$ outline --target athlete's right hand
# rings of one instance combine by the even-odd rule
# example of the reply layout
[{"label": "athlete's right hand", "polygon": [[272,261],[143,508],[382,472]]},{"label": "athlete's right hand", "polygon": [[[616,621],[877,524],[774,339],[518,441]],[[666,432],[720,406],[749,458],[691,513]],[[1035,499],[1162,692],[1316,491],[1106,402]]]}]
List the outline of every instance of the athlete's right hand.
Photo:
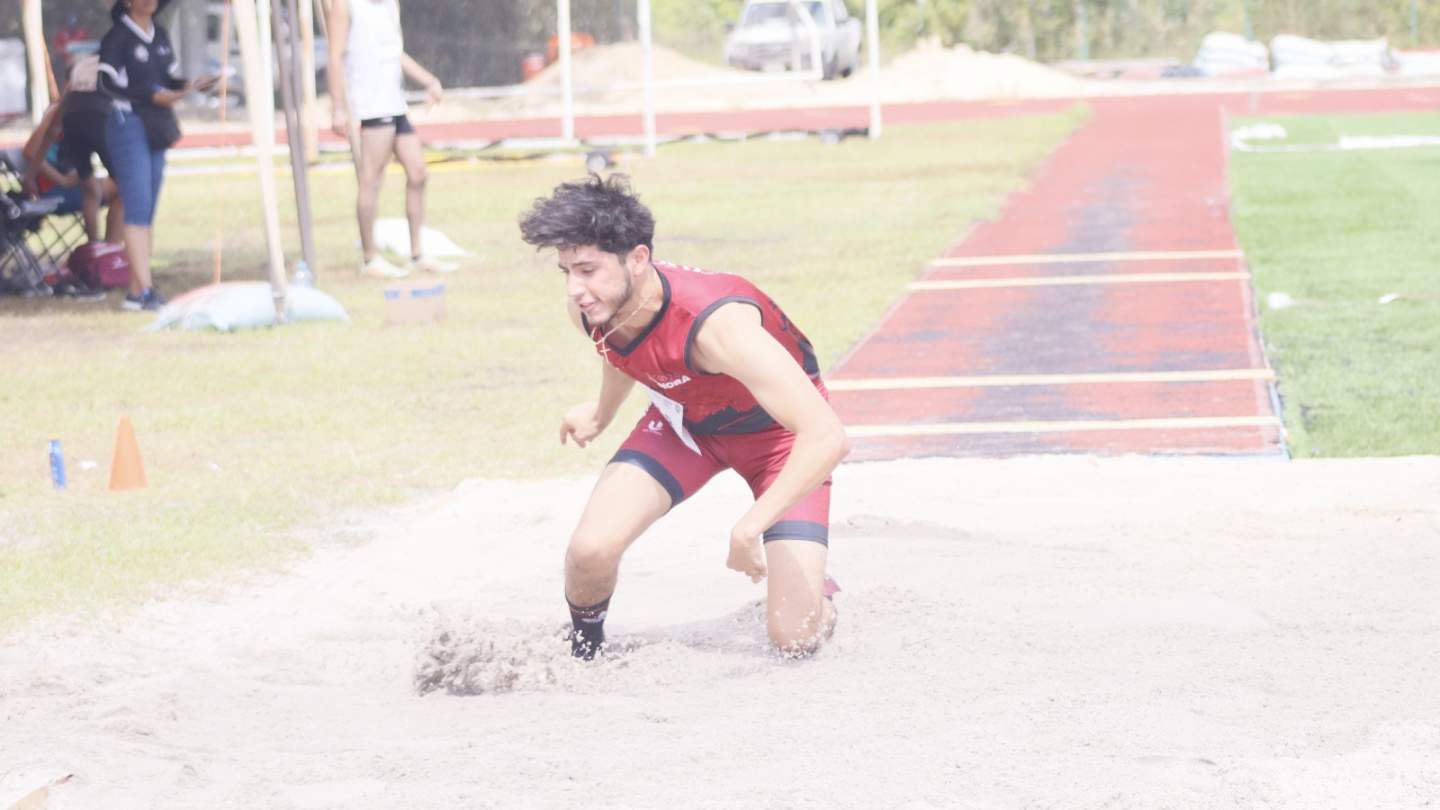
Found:
[{"label": "athlete's right hand", "polygon": [[349,115],[347,110],[337,108],[332,111],[332,131],[337,135],[343,138],[349,138]]},{"label": "athlete's right hand", "polygon": [[579,447],[583,448],[603,431],[606,426],[598,417],[598,402],[593,401],[574,406],[566,414],[562,421],[560,432],[560,440],[563,445],[572,438]]}]

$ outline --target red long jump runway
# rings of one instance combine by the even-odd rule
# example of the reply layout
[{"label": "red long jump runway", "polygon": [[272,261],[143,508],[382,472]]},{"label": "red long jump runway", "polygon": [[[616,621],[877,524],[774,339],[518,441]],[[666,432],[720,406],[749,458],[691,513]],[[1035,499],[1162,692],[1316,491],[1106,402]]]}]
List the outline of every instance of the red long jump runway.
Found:
[{"label": "red long jump runway", "polygon": [[[656,130],[661,138],[706,134],[750,134],[781,131],[817,131],[827,129],[854,129],[869,126],[869,107],[801,107],[772,109],[665,113],[656,114]],[[884,110],[886,124],[923,123],[1060,112],[1076,103],[1068,98],[1004,101],[930,102],[887,105]],[[413,122],[425,143],[491,142],[512,139],[560,138],[562,130],[560,118],[481,119],[428,123],[421,120]],[[643,119],[637,114],[575,117],[575,136],[581,140],[638,137],[642,134]],[[251,145],[249,130],[186,133],[179,144],[181,148],[237,147]],[[325,128],[320,133],[320,143],[339,145],[344,141]],[[286,143],[283,129],[276,132],[277,143]]]},{"label": "red long jump runway", "polygon": [[[1145,97],[1162,102],[1182,100],[1219,107],[1240,115],[1329,113],[1428,110],[1440,109],[1440,86],[1402,86],[1358,89],[1277,91]],[[757,133],[773,131],[862,128],[868,125],[869,106],[793,107],[770,109],[666,113],[657,114],[657,132],[662,137],[715,133]],[[885,104],[884,119],[887,124],[924,123],[1059,112],[1073,105],[1078,99],[1033,99],[1025,100],[945,101]],[[416,127],[427,144],[559,137],[563,128],[558,117],[471,120],[431,123],[416,115]],[[576,136],[582,140],[641,136],[642,118],[636,113],[625,115],[579,116],[575,119]],[[249,131],[203,132],[196,126],[179,142],[181,147],[248,146],[251,142]],[[341,145],[343,141],[323,127],[320,136],[322,143]],[[277,144],[286,142],[282,129],[277,132]],[[1098,98],[1090,101],[1101,106],[1110,103]]]},{"label": "red long jump runway", "polygon": [[1010,199],[998,220],[978,226],[962,244],[931,264],[879,327],[828,375],[835,404],[856,441],[856,459],[923,455],[1004,455],[1059,452],[1283,454],[1281,424],[1272,404],[1272,379],[1255,332],[1248,274],[1229,223],[1220,104],[1212,98],[1153,98],[1092,101],[1094,117],[1059,148],[1031,186]]}]

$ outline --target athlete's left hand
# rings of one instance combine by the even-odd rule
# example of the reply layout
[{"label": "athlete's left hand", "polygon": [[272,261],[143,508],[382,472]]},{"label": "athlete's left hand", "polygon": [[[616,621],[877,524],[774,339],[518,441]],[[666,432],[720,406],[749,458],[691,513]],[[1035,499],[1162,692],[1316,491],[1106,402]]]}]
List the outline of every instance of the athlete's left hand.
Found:
[{"label": "athlete's left hand", "polygon": [[743,519],[732,529],[730,547],[727,562],[727,567],[750,577],[752,582],[758,583],[766,576],[767,570],[761,539],[763,529],[749,527]]}]

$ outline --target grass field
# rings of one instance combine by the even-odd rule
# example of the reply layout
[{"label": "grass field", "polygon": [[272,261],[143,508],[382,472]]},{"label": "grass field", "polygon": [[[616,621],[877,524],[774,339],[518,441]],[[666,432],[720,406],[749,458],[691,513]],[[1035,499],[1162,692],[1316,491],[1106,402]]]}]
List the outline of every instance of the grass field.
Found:
[{"label": "grass field", "polygon": [[[1261,329],[1271,361],[1277,368],[1291,450],[1296,457],[1440,454],[1440,272],[1440,146],[1375,151],[1321,151],[1259,154],[1235,153],[1231,165],[1234,223],[1252,270],[1261,307]],[[1440,135],[1440,114],[1264,119],[1287,128],[1286,144],[1335,144],[1341,135]],[[1274,310],[1265,304],[1269,294],[1283,291],[1297,303]]]},{"label": "grass field", "polygon": [[[568,325],[553,256],[536,254],[519,240],[516,219],[531,199],[582,173],[578,160],[448,163],[434,167],[428,222],[480,255],[447,282],[447,321],[432,327],[384,328],[380,284],[354,275],[353,177],[344,166],[313,175],[320,285],[346,305],[353,321],[231,334],[140,332],[149,318],[115,311],[116,304],[0,301],[0,337],[7,351],[0,422],[0,630],[43,612],[125,603],[158,587],[277,562],[305,547],[300,528],[332,525],[346,511],[391,504],[477,476],[527,477],[595,470],[623,435],[636,403],[604,440],[583,453],[557,444],[556,427],[565,407],[595,394],[598,364],[585,339]],[[658,218],[657,256],[755,278],[803,326],[828,366],[872,326],[925,261],[962,236],[971,221],[993,214],[1003,198],[1086,114],[1078,108],[1069,114],[887,129],[885,139],[824,146],[815,141],[690,144],[666,147],[655,160],[623,163]],[[213,248],[222,235],[227,279],[260,278],[264,249],[254,175],[241,173],[175,176],[167,180],[157,224],[158,282],[167,294],[198,286],[209,278]],[[132,416],[151,485],[141,492],[110,494],[105,485],[119,415]],[[61,438],[71,474],[71,488],[55,492],[49,482],[45,443]],[[401,180],[390,176],[381,216],[401,216]],[[280,212],[293,247],[293,209]]]}]

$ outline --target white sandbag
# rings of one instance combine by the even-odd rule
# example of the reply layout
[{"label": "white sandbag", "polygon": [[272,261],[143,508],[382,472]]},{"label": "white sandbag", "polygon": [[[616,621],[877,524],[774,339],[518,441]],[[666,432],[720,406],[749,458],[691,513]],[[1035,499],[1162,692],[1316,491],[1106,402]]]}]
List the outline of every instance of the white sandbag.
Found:
[{"label": "white sandbag", "polygon": [[[275,309],[270,284],[266,282],[226,282],[193,290],[175,298],[160,310],[155,321],[146,328],[149,332],[173,327],[185,330],[211,329],[224,332],[275,325]],[[349,321],[348,315],[342,305],[329,295],[311,287],[289,286],[288,291],[287,322],[314,320]]]},{"label": "white sandbag", "polygon": [[1398,66],[1398,72],[1405,76],[1431,76],[1440,75],[1440,51],[1403,51],[1394,53]]},{"label": "white sandbag", "polygon": [[1277,68],[1295,65],[1325,65],[1333,62],[1334,50],[1328,43],[1291,34],[1279,34],[1271,39],[1270,49],[1274,63]]},{"label": "white sandbag", "polygon": [[1323,78],[1368,77],[1380,75],[1395,67],[1396,61],[1385,38],[1366,40],[1321,41],[1288,34],[1279,34],[1271,40],[1271,51],[1277,76],[1296,78]]},{"label": "white sandbag", "polygon": [[[410,245],[409,223],[404,219],[394,218],[386,218],[376,220],[374,231],[375,244],[378,249],[405,257],[413,256]],[[426,255],[435,258],[464,257],[474,254],[460,247],[441,231],[422,225],[421,233],[422,245]]]},{"label": "white sandbag", "polygon": [[1220,51],[1249,51],[1260,44],[1241,35],[1227,32],[1211,32],[1202,39],[1201,49],[1206,49]]},{"label": "white sandbag", "polygon": [[1387,68],[1393,65],[1395,61],[1386,38],[1378,38],[1371,40],[1352,40],[1336,41],[1331,43],[1334,55],[1334,62],[1339,66],[1362,65]]},{"label": "white sandbag", "polygon": [[1208,76],[1266,72],[1269,67],[1269,55],[1265,45],[1236,34],[1221,32],[1213,32],[1205,36],[1193,62],[1193,66]]}]

